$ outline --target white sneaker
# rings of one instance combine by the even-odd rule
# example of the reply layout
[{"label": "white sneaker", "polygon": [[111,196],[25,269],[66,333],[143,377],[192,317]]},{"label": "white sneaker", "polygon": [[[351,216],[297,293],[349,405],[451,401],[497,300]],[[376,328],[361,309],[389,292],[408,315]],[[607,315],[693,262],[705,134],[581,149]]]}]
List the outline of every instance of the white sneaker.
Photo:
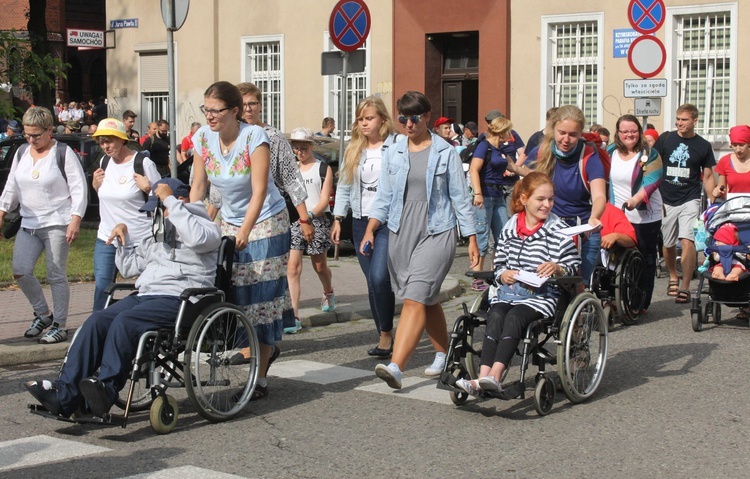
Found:
[{"label": "white sneaker", "polygon": [[478,397],[482,395],[482,389],[479,387],[475,387],[471,380],[461,379],[457,379],[455,385],[459,388],[463,390],[471,396],[474,397]]},{"label": "white sneaker", "polygon": [[387,383],[388,386],[394,389],[401,389],[402,385],[402,373],[399,367],[395,363],[391,363],[388,365],[382,364],[378,364],[375,369],[376,375]]},{"label": "white sneaker", "polygon": [[39,339],[39,344],[53,344],[61,342],[67,340],[68,336],[67,330],[60,328],[59,323],[54,322],[51,327],[44,336]]},{"label": "white sneaker", "polygon": [[494,377],[490,376],[484,376],[478,380],[478,384],[480,388],[486,391],[498,392],[502,391],[502,386]]},{"label": "white sneaker", "polygon": [[32,324],[29,328],[24,334],[24,337],[29,338],[37,337],[48,327],[53,323],[53,315],[39,315],[34,311],[34,319]]},{"label": "white sneaker", "polygon": [[446,361],[446,354],[439,352],[435,354],[435,358],[431,366],[427,367],[424,371],[424,374],[429,377],[434,377],[439,376],[442,372],[444,368]]}]

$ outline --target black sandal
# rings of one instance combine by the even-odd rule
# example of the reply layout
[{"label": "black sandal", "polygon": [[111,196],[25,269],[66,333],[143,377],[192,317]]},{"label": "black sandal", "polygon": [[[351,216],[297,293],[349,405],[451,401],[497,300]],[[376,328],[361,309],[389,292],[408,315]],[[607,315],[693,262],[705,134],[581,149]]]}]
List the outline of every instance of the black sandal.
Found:
[{"label": "black sandal", "polygon": [[254,390],[252,395],[250,401],[252,401],[260,399],[267,397],[269,392],[267,386],[264,386],[256,385],[255,390]]},{"label": "black sandal", "polygon": [[675,303],[680,304],[686,304],[690,303],[691,299],[691,295],[690,291],[686,290],[679,290],[677,295],[675,299]]},{"label": "black sandal", "polygon": [[668,288],[667,295],[675,297],[678,296],[679,292],[679,281],[677,280],[670,280],[668,286]]}]

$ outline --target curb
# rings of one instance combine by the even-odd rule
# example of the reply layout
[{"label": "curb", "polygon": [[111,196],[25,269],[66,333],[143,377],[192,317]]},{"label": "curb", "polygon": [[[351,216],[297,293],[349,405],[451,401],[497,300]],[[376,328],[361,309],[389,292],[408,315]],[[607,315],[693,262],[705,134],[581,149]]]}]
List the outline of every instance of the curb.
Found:
[{"label": "curb", "polygon": [[[0,345],[0,367],[11,366],[58,360],[63,359],[70,344],[70,340],[50,345],[40,345],[33,339],[20,338]],[[372,317],[368,301],[360,301],[352,303],[339,303],[335,312],[323,312],[316,308],[300,308],[300,320],[304,327],[316,327],[362,319],[368,319]],[[463,294],[463,289],[458,280],[448,275],[443,282],[439,295],[439,302],[444,303]],[[395,315],[400,314],[402,303],[396,302]],[[72,339],[75,330],[70,329],[68,337]]]}]

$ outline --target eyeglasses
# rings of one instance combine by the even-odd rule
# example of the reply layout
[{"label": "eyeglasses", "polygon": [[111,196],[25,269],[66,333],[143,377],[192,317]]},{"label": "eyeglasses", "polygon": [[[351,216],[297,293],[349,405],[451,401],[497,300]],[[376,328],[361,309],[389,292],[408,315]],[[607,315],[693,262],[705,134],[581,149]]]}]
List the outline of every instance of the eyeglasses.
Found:
[{"label": "eyeglasses", "polygon": [[44,135],[47,131],[44,132],[35,134],[31,134],[25,133],[23,135],[26,140],[37,140]]},{"label": "eyeglasses", "polygon": [[619,131],[618,129],[619,134],[623,135],[624,136],[635,136],[639,134],[639,132],[638,130],[628,131]]},{"label": "eyeglasses", "polygon": [[413,124],[418,124],[421,118],[424,114],[419,114],[421,115],[399,115],[397,119],[399,123],[405,126],[410,119]]},{"label": "eyeglasses", "polygon": [[221,109],[208,109],[203,105],[202,104],[199,108],[202,113],[207,117],[217,117],[223,112],[230,109],[230,107],[226,107]]},{"label": "eyeglasses", "polygon": [[293,146],[292,149],[299,152],[306,153],[309,149],[309,147],[307,146]]},{"label": "eyeglasses", "polygon": [[251,109],[259,105],[261,103],[258,101],[249,101],[251,102],[247,102],[243,103],[243,108],[246,109]]}]

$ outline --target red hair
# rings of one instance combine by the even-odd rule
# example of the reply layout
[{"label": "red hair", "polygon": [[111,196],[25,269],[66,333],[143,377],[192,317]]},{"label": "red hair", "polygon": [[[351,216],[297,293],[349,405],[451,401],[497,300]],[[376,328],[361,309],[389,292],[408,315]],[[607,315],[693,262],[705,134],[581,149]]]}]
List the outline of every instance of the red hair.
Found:
[{"label": "red hair", "polygon": [[545,174],[540,172],[532,171],[521,180],[516,183],[511,198],[511,209],[513,213],[518,213],[524,210],[524,206],[520,199],[521,195],[525,195],[527,198],[531,196],[536,189],[544,184],[548,184],[554,187],[552,180]]}]

